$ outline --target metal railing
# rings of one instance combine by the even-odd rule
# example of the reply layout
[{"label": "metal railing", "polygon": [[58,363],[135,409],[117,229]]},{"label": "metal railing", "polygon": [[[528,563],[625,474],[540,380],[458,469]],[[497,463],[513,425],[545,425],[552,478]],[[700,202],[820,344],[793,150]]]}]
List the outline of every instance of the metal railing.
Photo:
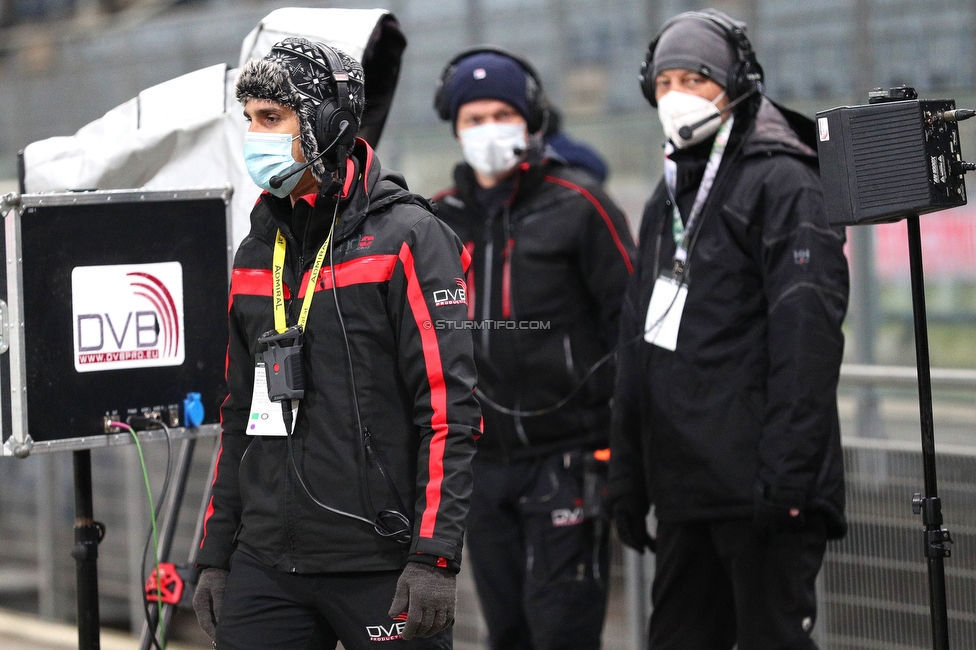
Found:
[{"label": "metal railing", "polygon": [[[884,649],[889,650],[923,650],[931,647],[930,618],[921,520],[911,509],[912,494],[922,490],[922,461],[917,396],[917,370],[913,367],[846,364],[841,368],[840,393],[849,531],[845,539],[829,544],[818,586],[820,614],[814,636],[822,650]],[[955,541],[955,553],[946,563],[951,647],[976,648],[976,370],[933,368],[931,374],[935,402],[937,463],[946,524]],[[646,623],[649,613],[648,590],[653,578],[654,558],[625,549],[615,567],[623,575],[624,587],[610,605],[627,611],[626,641],[619,638],[621,631],[606,627],[604,648],[645,648]]]},{"label": "metal railing", "polygon": [[[911,512],[911,495],[923,487],[915,368],[847,365],[842,368],[840,400],[848,490],[849,535],[843,540],[829,544],[819,586],[821,611],[815,634],[822,649],[879,648],[902,650],[927,648],[929,614],[922,547],[922,521]],[[70,555],[71,509],[71,469],[66,455],[46,454],[24,460],[0,458],[5,490],[0,491],[0,602],[23,602],[25,575],[36,576],[35,600],[45,617],[72,620],[74,577]],[[976,370],[932,369],[937,458],[946,525],[955,540],[953,556],[946,561],[951,647],[976,647],[976,407]],[[109,530],[101,549],[100,574],[103,620],[116,625],[127,620],[137,632],[142,623],[138,598],[143,582],[139,564],[148,524],[145,501],[131,446],[94,451],[96,518],[105,522]],[[614,541],[610,599],[603,643],[604,650],[644,648],[649,589],[655,558],[625,551]],[[486,632],[469,570],[465,565],[460,576],[455,645],[461,650],[485,649]],[[199,449],[199,463],[190,474],[188,495],[174,547],[175,561],[190,538],[209,469],[207,449]],[[155,487],[160,483],[166,445],[145,445]],[[880,421],[865,434],[858,413],[863,403],[874,404],[870,413]]]}]

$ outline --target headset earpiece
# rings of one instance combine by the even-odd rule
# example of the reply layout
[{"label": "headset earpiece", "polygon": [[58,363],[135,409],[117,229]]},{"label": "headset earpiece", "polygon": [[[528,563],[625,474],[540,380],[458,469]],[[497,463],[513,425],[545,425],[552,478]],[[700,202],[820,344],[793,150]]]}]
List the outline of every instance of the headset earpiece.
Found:
[{"label": "headset earpiece", "polygon": [[707,20],[721,28],[727,39],[734,49],[738,58],[728,73],[725,90],[729,99],[733,100],[752,91],[763,83],[764,77],[763,69],[758,62],[752,45],[745,33],[741,28],[722,17],[710,11],[698,11],[678,15],[667,22],[650,43],[640,70],[639,79],[642,93],[652,106],[656,108],[655,83],[653,72],[653,60],[654,52],[662,35],[676,20],[692,16]]},{"label": "headset earpiece", "polygon": [[[317,145],[320,149],[327,146],[339,137],[342,130],[342,123],[346,122],[348,126],[337,144],[346,151],[350,150],[354,144],[356,135],[359,129],[359,121],[353,109],[348,85],[349,76],[340,58],[333,49],[323,44],[321,50],[330,64],[336,97],[327,99],[320,104],[316,117],[315,135]],[[332,163],[342,162],[334,159]]]},{"label": "headset earpiece", "polygon": [[459,63],[470,56],[481,53],[495,53],[515,61],[526,74],[526,97],[529,113],[527,124],[530,135],[539,132],[548,122],[548,103],[543,92],[541,80],[535,68],[526,60],[500,47],[491,45],[483,45],[464,50],[450,60],[441,73],[434,97],[434,107],[439,118],[444,121],[450,121],[450,84],[454,73]]},{"label": "headset earpiece", "polygon": [[657,106],[655,80],[653,73],[653,54],[662,33],[663,29],[650,43],[640,70],[639,77],[640,87],[643,95],[655,109]]}]

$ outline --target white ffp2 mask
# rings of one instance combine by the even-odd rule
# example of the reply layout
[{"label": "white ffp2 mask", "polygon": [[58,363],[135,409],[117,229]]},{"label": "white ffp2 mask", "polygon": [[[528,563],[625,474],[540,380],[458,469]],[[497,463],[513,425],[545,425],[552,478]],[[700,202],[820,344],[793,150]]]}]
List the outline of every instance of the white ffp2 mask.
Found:
[{"label": "white ffp2 mask", "polygon": [[[665,135],[680,149],[692,146],[707,139],[717,132],[722,123],[721,114],[715,104],[725,96],[724,91],[711,101],[697,95],[671,90],[658,99],[658,113]],[[682,127],[689,127],[710,116],[715,116],[712,120],[694,129],[689,138],[684,138],[679,134]]]},{"label": "white ffp2 mask", "polygon": [[490,122],[465,129],[458,132],[464,158],[471,167],[487,176],[498,177],[506,173],[516,165],[526,148],[525,124],[521,123],[513,124]]}]

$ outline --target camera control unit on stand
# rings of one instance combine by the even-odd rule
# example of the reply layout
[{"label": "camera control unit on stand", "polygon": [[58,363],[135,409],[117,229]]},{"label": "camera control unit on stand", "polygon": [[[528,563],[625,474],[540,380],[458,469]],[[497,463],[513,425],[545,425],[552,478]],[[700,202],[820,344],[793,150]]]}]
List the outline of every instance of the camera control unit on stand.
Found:
[{"label": "camera control unit on stand", "polygon": [[924,555],[927,559],[933,647],[937,650],[948,650],[948,616],[944,560],[951,556],[952,539],[949,531],[943,527],[942,504],[937,489],[931,379],[925,306],[919,215],[963,205],[967,202],[964,173],[976,169],[976,164],[963,162],[957,122],[976,116],[976,110],[957,109],[953,99],[919,100],[915,88],[904,86],[885,91],[879,88],[870,92],[868,105],[835,108],[817,113],[818,154],[829,220],[834,225],[872,225],[907,219],[919,394],[924,490],[912,496],[913,513],[923,516]]}]

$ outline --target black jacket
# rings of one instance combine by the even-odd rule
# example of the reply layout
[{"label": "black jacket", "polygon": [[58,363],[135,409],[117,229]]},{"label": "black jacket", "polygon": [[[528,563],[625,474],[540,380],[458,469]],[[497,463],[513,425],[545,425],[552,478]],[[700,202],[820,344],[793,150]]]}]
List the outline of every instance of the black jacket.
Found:
[{"label": "black jacket", "polygon": [[[260,335],[273,328],[271,256],[279,227],[287,239],[284,279],[288,324],[295,324],[315,254],[327,237],[335,203],[320,195],[303,197],[295,205],[264,192],[251,214],[252,228],[236,253],[229,304],[228,397],[222,407],[221,446],[198,564],[225,568],[237,542],[271,567],[297,573],[390,570],[401,568],[408,559],[458,568],[471,485],[470,465],[481,414],[472,393],[476,377],[470,332],[431,328],[433,318],[465,318],[465,306],[435,303],[435,292],[454,287],[463,274],[461,245],[456,236],[431,214],[429,203],[407,191],[401,176],[382,171],[371,149],[360,139],[355,150],[334,241],[334,268],[327,254],[306,324],[303,359],[306,393],[295,418],[292,453],[310,493],[325,505],[372,521],[383,510],[398,511],[411,520],[412,540],[408,546],[378,535],[370,524],[327,511],[314,503],[296,479],[285,438],[246,436]],[[355,397],[350,384],[350,364],[335,302],[337,296],[348,337],[355,380]],[[355,399],[368,437],[357,425]]]},{"label": "black jacket", "polygon": [[674,352],[643,341],[646,314],[656,278],[672,272],[675,249],[670,198],[662,181],[648,202],[641,226],[639,262],[627,293],[621,321],[621,351],[614,408],[610,486],[611,499],[638,498],[645,506],[654,505],[658,519],[672,521],[751,516],[758,501],[771,500],[820,511],[825,515],[831,537],[844,534],[844,485],[836,390],[843,349],[842,323],[847,307],[848,277],[843,231],[828,225],[814,149],[803,143],[778,107],[764,99],[755,120],[740,120],[727,149],[719,173],[693,233],[687,271],[688,292]]},{"label": "black jacket", "polygon": [[[636,249],[624,215],[588,177],[549,159],[522,163],[516,173],[510,196],[495,214],[489,214],[476,198],[478,189],[472,168],[462,163],[455,170],[455,187],[435,197],[437,215],[459,235],[474,261],[467,274],[469,326],[473,326],[479,388],[493,403],[514,411],[546,410],[543,415],[513,416],[484,401],[485,434],[479,441],[479,454],[508,458],[528,457],[583,444],[605,447],[608,442],[609,410],[613,373],[612,359],[588,376],[589,370],[615,347],[621,301]],[[551,409],[565,399],[565,405]]]}]

